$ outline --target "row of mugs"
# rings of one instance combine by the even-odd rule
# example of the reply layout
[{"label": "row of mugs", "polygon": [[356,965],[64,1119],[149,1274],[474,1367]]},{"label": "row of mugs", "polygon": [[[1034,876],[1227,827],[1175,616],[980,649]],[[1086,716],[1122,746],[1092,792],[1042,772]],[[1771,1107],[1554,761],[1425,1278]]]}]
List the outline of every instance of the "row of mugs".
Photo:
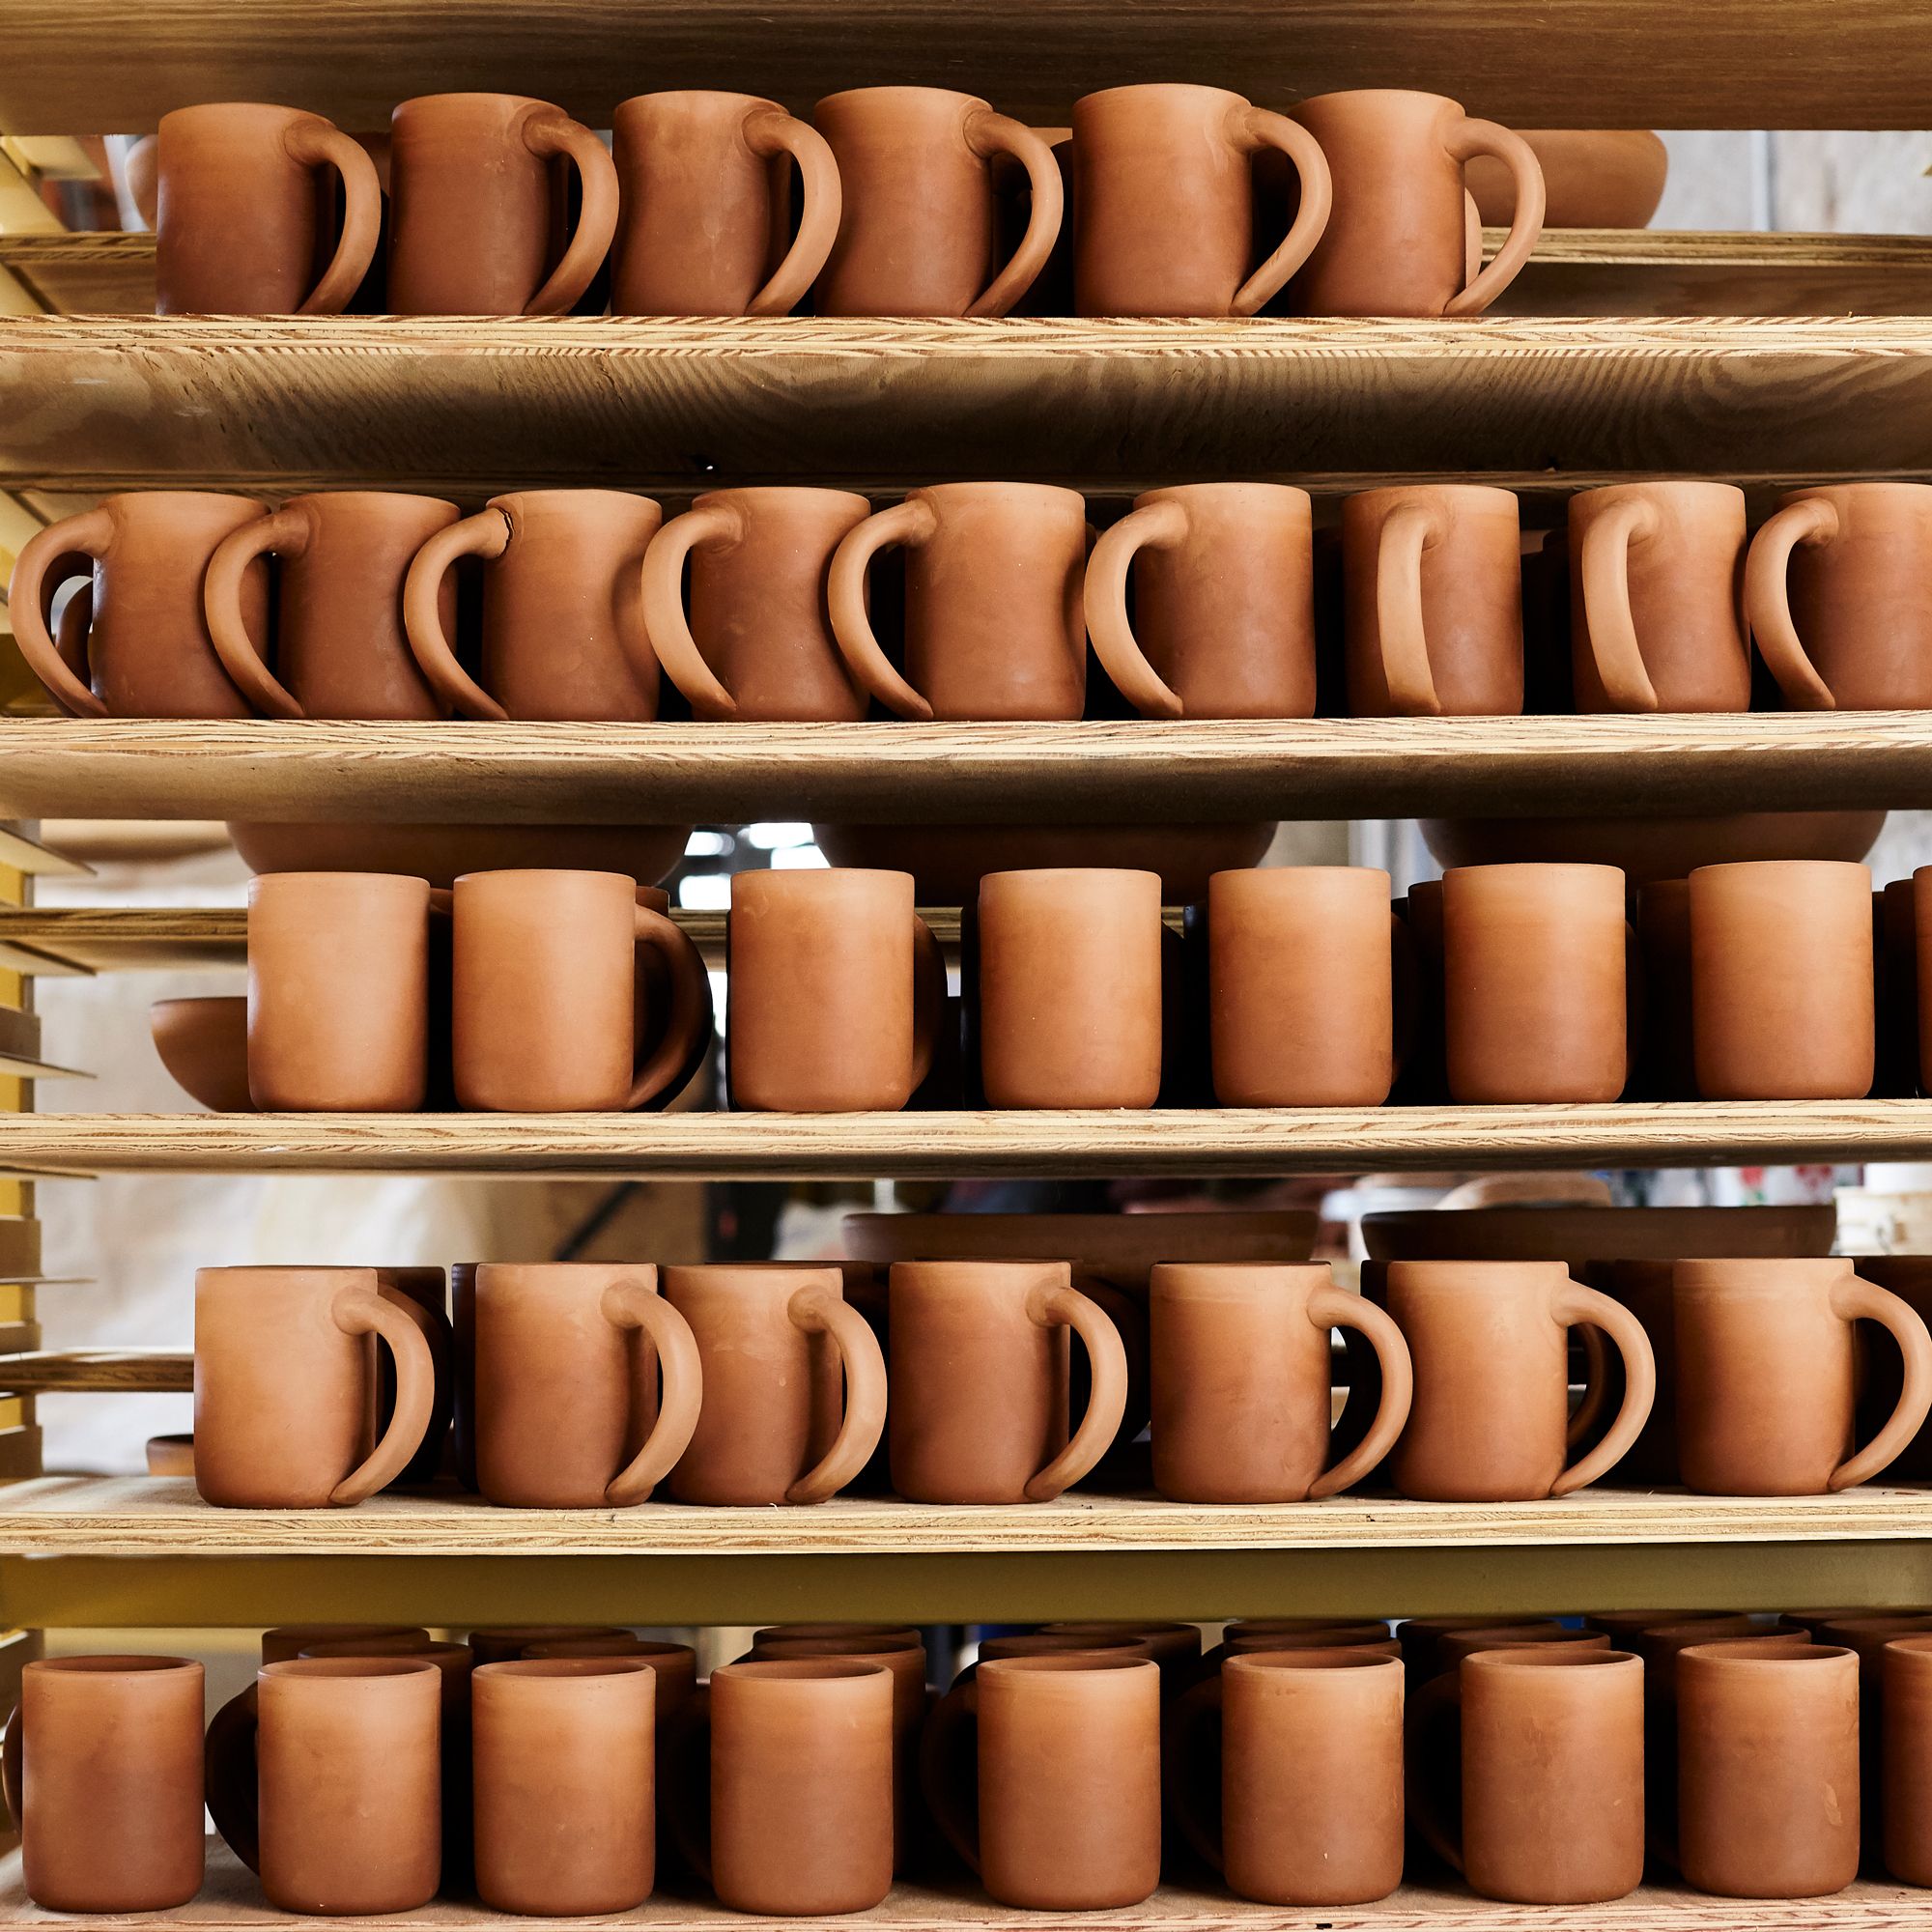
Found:
[{"label": "row of mugs", "polygon": [[[1094,543],[1082,497],[1057,485],[978,482],[923,486],[883,511],[848,491],[784,486],[713,491],[666,523],[652,498],[606,489],[513,491],[469,517],[444,498],[401,493],[318,492],[269,509],[243,497],[189,491],[121,494],[35,534],[16,560],[10,598],[22,653],[57,703],[76,715],[648,721],[657,715],[660,665],[699,719],[854,721],[875,703],[909,719],[1079,719],[1089,707],[1088,644],[1125,702],[1148,716],[1308,718],[1318,709],[1317,554],[1309,494],[1290,485],[1208,482],[1151,490]],[[1917,592],[1932,564],[1932,485],[1861,482],[1793,492],[1747,546],[1745,496],[1730,484],[1671,479],[1591,488],[1570,498],[1567,532],[1534,558],[1537,605],[1567,604],[1571,698],[1578,712],[1745,712],[1752,703],[1752,638],[1787,704],[1800,709],[1932,707],[1932,608]],[[1347,711],[1354,715],[1517,715],[1525,709],[1523,543],[1516,496],[1486,485],[1404,485],[1344,497],[1339,537]],[[904,549],[903,646],[890,656],[875,632],[867,577],[873,557]],[[455,565],[479,558],[480,611],[459,655]],[[92,571],[53,635],[46,613],[63,583]]]},{"label": "row of mugs", "polygon": [[[1105,90],[1075,102],[1070,129],[1031,129],[970,95],[916,86],[862,87],[820,99],[809,125],[760,97],[696,91],[638,95],[614,110],[611,148],[554,105],[512,95],[419,96],[394,109],[386,147],[387,234],[382,304],[399,314],[557,315],[581,305],[610,256],[610,304],[618,315],[785,315],[809,295],[819,315],[998,317],[1011,311],[1044,276],[1037,306],[1098,316],[1248,316],[1282,295],[1303,315],[1478,315],[1503,292],[1528,258],[1544,222],[1545,189],[1539,160],[1521,138],[1438,96],[1387,89],[1328,94],[1280,115],[1213,86],[1147,83]],[[163,116],[156,145],[158,312],[327,314],[355,301],[384,238],[384,182],[370,152],[317,114],[263,103],[208,103]],[[1463,167],[1479,156],[1503,164],[1514,186],[1511,233],[1487,267]],[[331,171],[343,184],[340,225],[321,216],[317,178]],[[581,204],[566,231],[557,168],[575,172]],[[795,233],[789,216],[794,166],[802,190]]]}]

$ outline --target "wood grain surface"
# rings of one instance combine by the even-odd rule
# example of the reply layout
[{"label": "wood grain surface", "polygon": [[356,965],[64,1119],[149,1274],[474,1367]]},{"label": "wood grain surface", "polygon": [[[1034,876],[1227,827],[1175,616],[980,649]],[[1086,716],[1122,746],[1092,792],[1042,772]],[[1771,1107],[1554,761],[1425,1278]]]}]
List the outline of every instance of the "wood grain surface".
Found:
[{"label": "wood grain surface", "polygon": [[0,1355],[0,1389],[14,1393],[95,1392],[175,1393],[191,1391],[193,1357],[189,1351],[156,1349],[104,1349],[59,1351],[39,1350]]}]

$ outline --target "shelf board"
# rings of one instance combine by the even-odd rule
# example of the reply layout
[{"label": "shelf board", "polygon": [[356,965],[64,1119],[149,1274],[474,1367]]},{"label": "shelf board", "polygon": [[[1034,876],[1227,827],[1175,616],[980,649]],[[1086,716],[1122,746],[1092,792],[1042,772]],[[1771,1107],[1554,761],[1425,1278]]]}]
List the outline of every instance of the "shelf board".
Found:
[{"label": "shelf board", "polygon": [[1932,404],[1932,322],[1922,318],[1491,318],[1468,321],[1336,320],[316,319],[70,318],[0,318],[0,486],[79,490],[206,483],[293,491],[362,484],[471,493],[494,486],[607,483],[674,490],[802,478],[869,489],[965,475],[1094,483],[1122,495],[1150,481],[1272,475],[1353,488],[1380,476],[1483,476],[1534,488],[1654,470],[1727,475],[1745,482],[1932,474],[1932,454],[1918,429]]},{"label": "shelf board", "polygon": [[39,1350],[0,1355],[0,1389],[16,1395],[75,1392],[177,1393],[192,1391],[193,1357],[191,1351],[158,1349],[105,1349],[59,1351]]}]

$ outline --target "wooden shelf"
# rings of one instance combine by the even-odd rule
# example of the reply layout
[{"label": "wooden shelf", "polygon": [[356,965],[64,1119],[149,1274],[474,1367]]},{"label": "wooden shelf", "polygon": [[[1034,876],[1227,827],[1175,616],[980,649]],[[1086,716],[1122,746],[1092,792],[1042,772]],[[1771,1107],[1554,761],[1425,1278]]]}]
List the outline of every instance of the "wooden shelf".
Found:
[{"label": "wooden shelf", "polygon": [[0,1391],[16,1394],[81,1392],[177,1393],[192,1391],[193,1357],[191,1351],[152,1349],[135,1349],[55,1351],[31,1351],[0,1355]]}]

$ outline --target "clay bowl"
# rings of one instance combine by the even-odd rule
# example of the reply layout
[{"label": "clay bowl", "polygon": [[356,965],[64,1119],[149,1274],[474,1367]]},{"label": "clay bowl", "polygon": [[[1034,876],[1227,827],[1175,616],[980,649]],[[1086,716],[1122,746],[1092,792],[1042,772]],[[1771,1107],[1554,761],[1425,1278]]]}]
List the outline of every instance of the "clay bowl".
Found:
[{"label": "clay bowl", "polygon": [[230,821],[228,831],[244,862],[256,872],[340,870],[398,873],[425,878],[433,886],[448,887],[464,872],[528,867],[611,871],[634,877],[639,885],[656,885],[678,865],[692,830],[689,826],[481,824],[283,823]]},{"label": "clay bowl", "polygon": [[194,1477],[193,1437],[191,1434],[156,1435],[148,1439],[145,1446],[147,1466],[149,1475],[158,1477]]},{"label": "clay bowl", "polygon": [[1361,1226],[1369,1258],[1381,1263],[1410,1260],[1473,1261],[1562,1260],[1576,1266],[1590,1262],[1696,1258],[1801,1258],[1828,1256],[1835,1232],[1835,1210],[1830,1205],[1701,1208],[1513,1207],[1436,1210],[1397,1210],[1364,1215]]},{"label": "clay bowl", "polygon": [[[1669,156],[1658,134],[1645,130],[1545,129],[1520,131],[1542,165],[1546,185],[1548,228],[1642,229],[1653,218],[1665,185]],[[1485,225],[1507,225],[1514,205],[1511,179],[1503,163],[1481,155],[1466,162],[1463,178]]]},{"label": "clay bowl", "polygon": [[158,1055],[166,1070],[194,1100],[216,1112],[255,1111],[248,1089],[246,1043],[246,997],[238,995],[170,999],[155,1002],[151,1008],[151,1032]]}]

